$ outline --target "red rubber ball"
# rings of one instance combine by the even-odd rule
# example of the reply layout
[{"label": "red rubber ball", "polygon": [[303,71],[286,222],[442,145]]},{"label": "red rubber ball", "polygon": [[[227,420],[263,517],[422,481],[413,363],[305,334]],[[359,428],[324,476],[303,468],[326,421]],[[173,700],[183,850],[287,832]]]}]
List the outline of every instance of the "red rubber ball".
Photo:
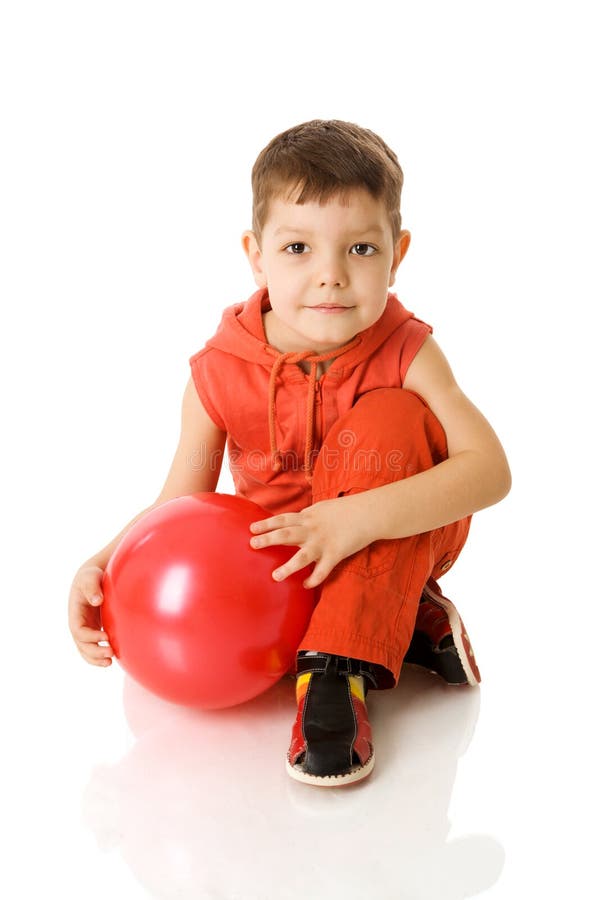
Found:
[{"label": "red rubber ball", "polygon": [[274,582],[272,572],[296,553],[296,548],[278,546],[256,550],[250,547],[249,523],[269,517],[269,512],[242,497],[214,493],[200,493],[171,500],[145,514],[127,532],[110,558],[103,581],[102,623],[119,663],[135,680],[160,697],[176,703],[209,709],[233,706],[261,694],[294,667],[296,651],[307,628],[314,606],[314,592],[302,587],[308,571],[298,572],[281,582]]}]

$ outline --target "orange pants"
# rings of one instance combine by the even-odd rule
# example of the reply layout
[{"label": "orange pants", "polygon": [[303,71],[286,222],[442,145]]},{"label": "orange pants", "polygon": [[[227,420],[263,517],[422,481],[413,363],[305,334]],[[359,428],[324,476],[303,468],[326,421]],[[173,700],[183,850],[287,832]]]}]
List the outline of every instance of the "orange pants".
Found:
[{"label": "orange pants", "polygon": [[[470,517],[432,531],[401,539],[379,540],[339,563],[321,586],[319,599],[299,649],[320,651],[369,661],[378,667],[379,687],[393,687],[398,679],[403,659],[413,634],[417,610],[423,587],[430,578],[438,578],[451,566],[465,543],[470,523]],[[418,394],[400,388],[383,388],[364,394],[349,412],[340,417],[328,433],[315,463],[313,481],[313,502],[359,492],[401,479],[428,469],[447,458],[447,444],[443,427]]]}]

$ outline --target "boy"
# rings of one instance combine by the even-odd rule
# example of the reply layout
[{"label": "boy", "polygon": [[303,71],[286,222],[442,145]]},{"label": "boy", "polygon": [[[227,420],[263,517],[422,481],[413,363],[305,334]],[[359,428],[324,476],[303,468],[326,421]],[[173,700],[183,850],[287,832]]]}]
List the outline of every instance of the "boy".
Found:
[{"label": "boy", "polygon": [[[501,500],[510,489],[510,473],[504,452],[490,425],[460,390],[429,326],[417,319],[388,291],[410,243],[410,233],[401,229],[400,198],[403,177],[396,156],[378,136],[349,122],[313,120],[281,133],[259,155],[253,169],[253,224],[241,237],[258,289],[247,302],[227,308],[216,335],[191,360],[191,378],[184,392],[180,441],[167,479],[155,505],[182,494],[216,490],[220,457],[227,442],[236,491],[269,510],[270,516],[251,525],[250,543],[257,550],[276,543],[299,548],[272,576],[278,580],[311,565],[305,586],[317,589],[318,601],[297,657],[297,712],[286,764],[290,776],[307,783],[334,786],[361,780],[374,768],[374,747],[365,704],[367,689],[395,686],[403,660],[432,668],[450,683],[477,684],[479,674],[464,627],[452,603],[441,595],[435,580],[451,566],[465,542],[472,513]],[[113,649],[104,645],[99,616],[102,571],[122,534],[78,570],[70,596],[70,626],[79,650],[89,663],[109,666]]]}]

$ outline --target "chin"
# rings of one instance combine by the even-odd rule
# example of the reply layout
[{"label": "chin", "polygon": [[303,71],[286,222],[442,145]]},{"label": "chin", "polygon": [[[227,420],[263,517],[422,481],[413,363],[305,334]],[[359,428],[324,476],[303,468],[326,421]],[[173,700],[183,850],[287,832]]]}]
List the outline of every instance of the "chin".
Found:
[{"label": "chin", "polygon": [[310,345],[321,352],[327,352],[327,351],[344,345],[352,340],[356,335],[359,332],[357,331],[351,333],[322,335],[318,338],[313,338]]}]

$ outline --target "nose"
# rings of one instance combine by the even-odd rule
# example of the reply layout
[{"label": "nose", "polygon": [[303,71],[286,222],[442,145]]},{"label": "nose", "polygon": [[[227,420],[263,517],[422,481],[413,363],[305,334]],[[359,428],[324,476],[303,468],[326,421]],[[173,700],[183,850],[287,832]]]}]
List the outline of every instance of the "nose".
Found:
[{"label": "nose", "polygon": [[331,254],[324,257],[320,260],[320,264],[317,270],[317,278],[320,287],[344,287],[347,283],[347,274],[344,262],[340,256],[336,254]]}]

